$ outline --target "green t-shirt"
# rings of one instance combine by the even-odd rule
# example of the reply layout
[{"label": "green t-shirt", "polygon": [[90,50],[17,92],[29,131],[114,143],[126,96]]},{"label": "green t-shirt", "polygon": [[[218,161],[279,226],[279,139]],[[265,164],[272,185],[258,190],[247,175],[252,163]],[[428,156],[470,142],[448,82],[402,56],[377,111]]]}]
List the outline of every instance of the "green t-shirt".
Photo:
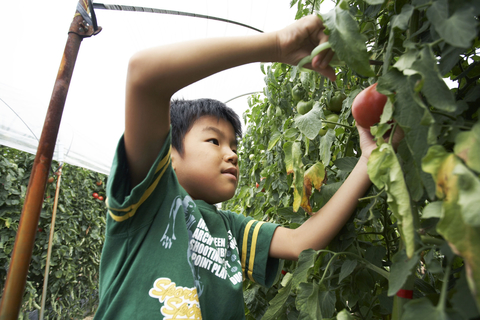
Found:
[{"label": "green t-shirt", "polygon": [[193,200],[180,185],[170,163],[171,138],[169,133],[166,143],[144,181],[130,191],[128,169],[122,136],[118,145],[107,187],[107,222],[106,237],[102,253],[100,268],[100,304],[94,319],[209,319],[245,319],[242,286],[243,277],[265,286],[271,286],[277,276],[279,261],[268,257],[271,239],[277,225],[254,220],[248,217],[219,209],[201,200]]}]

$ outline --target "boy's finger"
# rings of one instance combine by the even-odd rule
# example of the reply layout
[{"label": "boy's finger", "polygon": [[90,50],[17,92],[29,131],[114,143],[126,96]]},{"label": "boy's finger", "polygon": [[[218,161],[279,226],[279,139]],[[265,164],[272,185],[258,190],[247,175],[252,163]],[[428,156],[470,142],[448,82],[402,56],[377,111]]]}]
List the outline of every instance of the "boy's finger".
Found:
[{"label": "boy's finger", "polygon": [[[333,56],[334,52],[330,50],[327,50],[332,53],[331,57],[330,55],[329,57],[330,53],[327,52],[327,56],[323,57],[320,55],[315,56],[312,60],[312,69],[321,74],[325,76],[332,81],[336,80],[335,70],[328,64]],[[325,64],[322,64],[322,61],[329,61]]]}]

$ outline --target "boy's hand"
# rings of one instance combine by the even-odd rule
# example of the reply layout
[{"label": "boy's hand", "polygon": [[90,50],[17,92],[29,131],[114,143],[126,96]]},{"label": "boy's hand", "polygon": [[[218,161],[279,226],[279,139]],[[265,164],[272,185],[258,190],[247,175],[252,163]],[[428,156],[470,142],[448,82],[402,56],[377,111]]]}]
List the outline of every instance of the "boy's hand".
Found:
[{"label": "boy's hand", "polygon": [[[311,54],[311,51],[318,45],[328,41],[328,37],[324,32],[325,27],[321,19],[316,15],[311,15],[302,18],[291,25],[277,32],[277,61],[293,65],[297,65],[301,59]],[[333,81],[336,79],[335,72],[329,64],[334,54],[333,50],[329,49],[321,52],[313,58],[312,62],[304,66],[318,72]]]},{"label": "boy's hand", "polygon": [[[369,129],[356,124],[359,133],[360,139],[360,147],[362,151],[362,157],[366,158],[367,161],[370,156],[371,152],[377,147],[376,142],[374,141]],[[404,133],[400,126],[397,125],[393,137],[389,136],[385,137],[385,141],[388,142],[391,138],[393,139],[392,144],[395,150],[396,150],[400,142],[404,138]]]}]

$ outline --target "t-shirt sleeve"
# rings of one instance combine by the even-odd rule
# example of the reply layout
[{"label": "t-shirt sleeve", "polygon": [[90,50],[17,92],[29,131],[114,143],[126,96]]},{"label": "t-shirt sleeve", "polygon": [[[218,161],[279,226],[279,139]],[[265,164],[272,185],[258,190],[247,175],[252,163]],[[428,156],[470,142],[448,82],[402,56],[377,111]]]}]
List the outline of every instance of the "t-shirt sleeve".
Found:
[{"label": "t-shirt sleeve", "polygon": [[[168,183],[168,179],[171,173],[171,134],[170,131],[164,144],[154,163],[143,181],[132,189],[130,189],[130,177],[123,136],[120,138],[114,158],[107,185],[107,196],[106,203],[108,211],[107,218],[107,232],[112,233],[121,233],[125,231],[133,225],[138,226],[150,222],[157,211],[156,208],[161,204],[161,200],[156,197],[155,202],[150,204],[153,191],[158,192],[158,188],[166,188]],[[137,215],[137,211],[141,205],[142,209],[141,215]]]},{"label": "t-shirt sleeve", "polygon": [[228,211],[222,211],[230,217],[235,226],[237,243],[242,266],[243,276],[263,286],[268,287],[273,285],[280,270],[280,263],[279,259],[269,257],[270,244],[275,230],[279,225],[272,223],[254,220],[253,218],[245,216]]}]

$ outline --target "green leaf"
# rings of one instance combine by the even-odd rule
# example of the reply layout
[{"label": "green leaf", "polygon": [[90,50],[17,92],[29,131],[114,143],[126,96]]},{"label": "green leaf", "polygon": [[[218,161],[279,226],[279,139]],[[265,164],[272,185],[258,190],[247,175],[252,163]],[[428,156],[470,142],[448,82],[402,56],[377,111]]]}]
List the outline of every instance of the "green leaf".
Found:
[{"label": "green leaf", "polygon": [[275,131],[270,138],[270,140],[268,146],[267,151],[270,151],[278,142],[281,139],[282,135],[279,131]]},{"label": "green leaf", "polygon": [[425,95],[428,101],[436,108],[449,112],[453,112],[457,108],[454,97],[450,90],[443,79],[440,73],[437,65],[437,61],[430,47],[426,46],[420,53],[419,58],[412,64],[412,70],[418,71],[422,76],[424,83],[429,85],[424,85],[421,90]]},{"label": "green leaf", "polygon": [[470,131],[462,132],[457,135],[455,141],[454,153],[463,160],[464,160],[467,166],[473,170],[480,173],[480,123],[476,123]]},{"label": "green leaf", "polygon": [[477,23],[473,13],[474,9],[470,4],[466,4],[460,7],[449,17],[448,0],[436,0],[427,11],[427,16],[437,32],[445,41],[453,46],[468,49],[477,35],[476,27]]},{"label": "green leaf", "polygon": [[392,296],[396,294],[402,287],[406,281],[409,275],[411,275],[414,271],[414,269],[417,264],[420,256],[416,255],[411,258],[407,257],[405,250],[401,250],[394,255],[392,259],[393,265],[392,263],[389,279],[388,296]]},{"label": "green leaf", "polygon": [[284,134],[284,137],[289,140],[295,140],[299,133],[299,131],[295,128],[290,128],[286,130]]},{"label": "green leaf", "polygon": [[350,313],[345,309],[344,309],[338,313],[337,316],[337,320],[354,320],[354,319]]},{"label": "green leaf", "polygon": [[328,291],[320,291],[319,294],[320,306],[322,314],[323,317],[327,318],[331,318],[333,315],[335,311],[336,296],[334,291],[330,290]]},{"label": "green leaf", "polygon": [[304,115],[298,115],[295,119],[295,123],[300,131],[309,139],[312,140],[318,135],[322,127],[322,123],[323,111],[320,106],[320,102],[315,102],[312,109]]},{"label": "green leaf", "polygon": [[314,265],[315,260],[317,255],[316,251],[312,249],[307,249],[300,253],[298,261],[298,265],[294,272],[292,279],[292,288],[297,288],[301,282],[306,282],[310,270]]},{"label": "green leaf", "polygon": [[386,255],[386,251],[385,247],[381,246],[371,246],[366,249],[365,255],[365,259],[374,265],[381,268],[383,259]]},{"label": "green leaf", "polygon": [[[424,185],[421,177],[424,173],[421,168],[417,167],[413,156],[404,139],[400,144],[398,148],[398,153],[401,157],[404,162],[403,166],[405,175],[405,181],[413,201],[418,201],[424,194]],[[432,182],[432,188],[431,192],[433,197],[435,190]]]},{"label": "green leaf", "polygon": [[477,227],[480,227],[480,179],[476,176],[462,164],[457,164],[452,173],[458,177],[458,185],[459,189],[458,194],[458,203],[461,208],[461,213],[463,214],[463,218],[466,224]]},{"label": "green leaf", "polygon": [[344,261],[341,267],[341,269],[338,282],[340,283],[343,279],[349,276],[353,271],[357,265],[357,260],[348,260],[348,259]]},{"label": "green leaf", "polygon": [[309,71],[302,71],[300,75],[300,80],[304,88],[308,91],[313,92],[315,89],[315,81],[316,79],[315,74],[313,71],[307,70]]},{"label": "green leaf", "polygon": [[469,216],[470,212],[463,212],[465,206],[469,208],[470,201],[475,202],[468,195],[463,195],[465,187],[471,188],[463,184],[473,184],[468,180],[465,181],[465,174],[470,175],[459,158],[452,154],[447,153],[442,146],[432,146],[424,160],[424,170],[432,175],[437,185],[437,196],[443,199],[443,216],[437,224],[437,232],[445,238],[454,252],[464,258],[467,271],[467,277],[470,290],[474,295],[476,300],[477,306],[480,307],[480,257],[477,252],[480,252],[480,227],[468,224],[464,221],[465,217],[476,220]]},{"label": "green leaf", "polygon": [[344,157],[334,161],[334,165],[338,167],[341,170],[347,172],[351,172],[357,163],[358,162],[358,158],[354,157]]},{"label": "green leaf", "polygon": [[297,309],[300,313],[298,319],[319,320],[323,319],[322,314],[320,307],[319,298],[318,291],[319,293],[319,284],[310,282],[308,283],[300,283],[296,304]]},{"label": "green leaf", "polygon": [[414,176],[421,177],[421,180],[431,199],[434,197],[435,188],[431,176],[422,172],[422,159],[429,147],[427,141],[429,127],[421,124],[421,120],[426,110],[418,104],[418,100],[413,98],[417,94],[414,90],[416,81],[415,77],[409,77],[405,76],[395,69],[391,69],[385,76],[382,76],[379,80],[377,88],[380,92],[384,90],[392,92],[396,92],[395,98],[393,118],[397,121],[405,132],[405,137],[404,139],[412,156],[407,158],[413,158],[413,164],[415,168],[415,172]]},{"label": "green leaf", "polygon": [[413,216],[410,202],[410,198],[401,167],[399,162],[391,145],[385,143],[372,152],[368,162],[368,167],[367,171],[372,182],[380,189],[384,188],[388,196],[387,201],[392,211],[398,220],[401,235],[407,250],[408,257],[412,257],[415,249],[415,229]]},{"label": "green leaf", "polygon": [[244,300],[245,304],[249,310],[250,314],[259,316],[259,315],[263,314],[267,310],[268,304],[265,298],[260,294],[261,286],[257,285],[256,285],[252,288],[244,291]]},{"label": "green leaf", "polygon": [[442,207],[443,203],[442,201],[437,201],[429,203],[423,210],[422,217],[423,219],[434,218],[441,218],[443,215],[443,211]]},{"label": "green leaf", "polygon": [[329,165],[331,158],[331,147],[336,138],[335,133],[333,129],[329,129],[325,135],[321,138],[320,145],[320,157],[324,165],[327,166]]},{"label": "green leaf", "polygon": [[292,281],[289,281],[286,287],[283,288],[279,290],[276,296],[270,301],[270,305],[266,312],[262,318],[262,320],[274,320],[278,319],[280,315],[281,315],[285,304],[290,294],[292,286]]},{"label": "green leaf", "polygon": [[386,1],[384,0],[366,0],[367,3],[371,5],[380,5],[384,3]]},{"label": "green leaf", "polygon": [[367,37],[363,34],[361,34],[357,23],[348,10],[343,10],[339,5],[326,14],[322,15],[325,24],[330,31],[329,40],[333,49],[336,53],[339,59],[345,62],[348,66],[356,72],[364,76],[373,76],[375,75],[369,64],[369,54],[367,51],[366,45]]},{"label": "green leaf", "polygon": [[402,320],[411,320],[426,319],[445,320],[449,320],[449,318],[445,312],[433,306],[430,300],[424,297],[419,299],[415,299],[405,304],[404,311],[402,316]]},{"label": "green leaf", "polygon": [[[302,160],[301,142],[294,142],[291,146],[291,157],[292,171],[294,174],[294,196],[293,211],[297,212],[301,204],[303,189],[304,174],[304,170]],[[285,161],[287,164],[287,154],[285,157]]]},{"label": "green leaf", "polygon": [[385,105],[380,119],[380,123],[383,124],[384,124],[391,120],[393,113],[393,104],[390,99],[388,99]]},{"label": "green leaf", "polygon": [[474,319],[480,317],[480,313],[476,305],[472,295],[469,290],[467,281],[464,269],[460,274],[460,278],[456,281],[455,288],[451,291],[453,291],[453,295],[451,301],[453,306],[462,314],[464,319]]},{"label": "green leaf", "polygon": [[292,150],[293,144],[295,142],[289,141],[287,141],[283,146],[283,150],[285,155],[285,159],[284,159],[286,167],[286,173],[289,174],[293,173],[294,172],[293,169],[294,162]]},{"label": "green leaf", "polygon": [[392,26],[393,28],[397,28],[401,30],[406,30],[408,27],[408,23],[413,12],[414,8],[412,5],[406,4],[402,7],[401,13],[398,15],[393,16],[391,20],[392,22]]}]

